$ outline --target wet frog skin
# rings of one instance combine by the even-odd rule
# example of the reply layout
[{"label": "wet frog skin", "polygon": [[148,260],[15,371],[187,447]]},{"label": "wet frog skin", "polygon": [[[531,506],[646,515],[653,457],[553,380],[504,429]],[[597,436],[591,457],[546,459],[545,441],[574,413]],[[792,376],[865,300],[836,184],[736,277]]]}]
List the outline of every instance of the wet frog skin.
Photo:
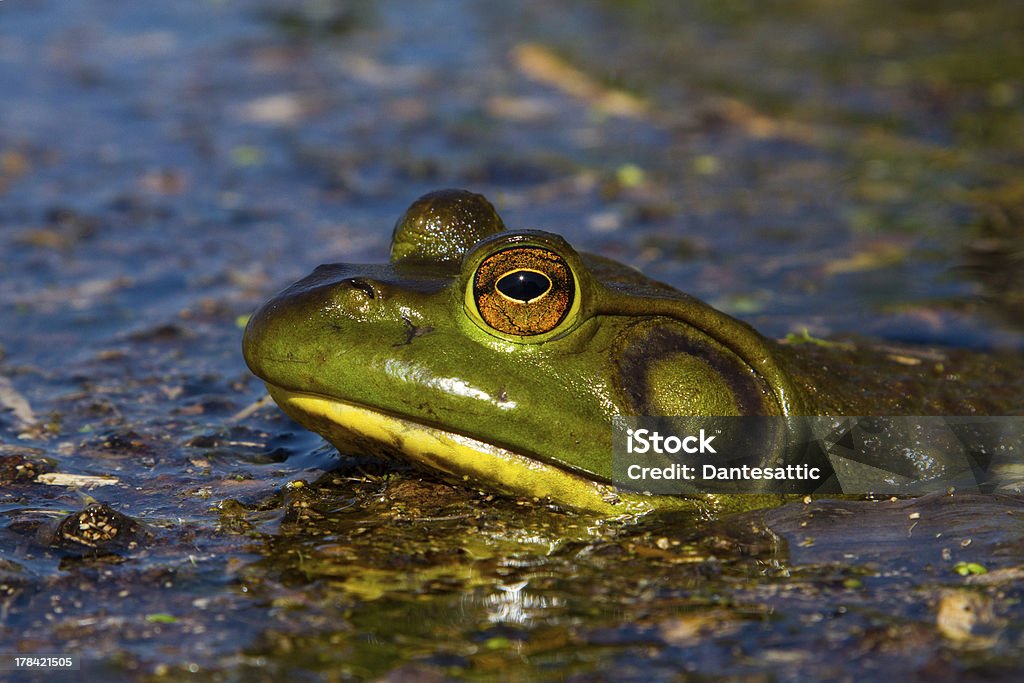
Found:
[{"label": "wet frog skin", "polygon": [[[491,204],[484,197],[457,189],[429,193],[412,204],[394,227],[390,264],[324,264],[261,307],[250,319],[242,342],[246,361],[284,412],[346,452],[403,458],[455,479],[520,496],[546,498],[567,506],[612,515],[642,512],[654,506],[699,507],[711,512],[736,503],[716,495],[684,500],[616,493],[611,482],[611,419],[617,415],[1019,415],[1024,402],[1021,361],[957,352],[810,344],[784,345],[765,338],[748,325],[609,259],[577,252],[559,235],[535,230],[507,231]],[[744,496],[743,507],[771,504],[767,498]]]}]

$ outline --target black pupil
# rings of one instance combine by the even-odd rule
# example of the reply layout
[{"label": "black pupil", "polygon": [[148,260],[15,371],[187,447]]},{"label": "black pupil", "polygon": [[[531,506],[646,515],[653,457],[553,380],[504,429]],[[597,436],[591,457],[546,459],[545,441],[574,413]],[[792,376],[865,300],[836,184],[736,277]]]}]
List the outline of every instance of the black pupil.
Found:
[{"label": "black pupil", "polygon": [[534,271],[520,270],[507,274],[499,279],[495,285],[498,291],[511,299],[524,302],[528,302],[542,295],[550,289],[552,281],[545,275]]}]

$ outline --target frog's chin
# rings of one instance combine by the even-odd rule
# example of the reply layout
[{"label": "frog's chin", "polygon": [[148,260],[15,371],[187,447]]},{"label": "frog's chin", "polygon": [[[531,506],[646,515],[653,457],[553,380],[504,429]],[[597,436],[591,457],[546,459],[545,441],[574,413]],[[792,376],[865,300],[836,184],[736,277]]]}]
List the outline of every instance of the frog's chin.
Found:
[{"label": "frog's chin", "polygon": [[444,473],[461,482],[480,485],[520,497],[546,499],[565,506],[606,516],[632,516],[644,514],[658,507],[652,497],[615,491],[611,486],[477,439],[378,411],[368,407],[321,395],[293,391],[268,383],[268,391],[277,404],[293,419],[323,436],[343,452],[365,453],[386,457],[400,456],[421,466]]}]

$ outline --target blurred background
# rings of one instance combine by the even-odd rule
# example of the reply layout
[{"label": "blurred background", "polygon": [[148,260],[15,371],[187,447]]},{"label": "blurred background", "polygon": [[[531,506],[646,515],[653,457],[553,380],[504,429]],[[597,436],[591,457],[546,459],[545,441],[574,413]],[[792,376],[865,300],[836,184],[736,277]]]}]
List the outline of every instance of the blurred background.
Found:
[{"label": "blurred background", "polygon": [[[615,602],[589,613],[591,587],[570,587],[572,575],[609,578],[608,566],[509,553],[446,589],[434,573],[409,580],[439,601],[413,610],[386,549],[438,543],[436,537],[390,537],[377,549],[324,543],[338,528],[295,531],[293,480],[315,478],[339,465],[338,455],[270,409],[244,413],[264,392],[240,359],[241,326],[255,306],[323,261],[384,261],[394,221],[419,194],[459,186],[488,195],[510,227],[559,231],[579,249],[615,257],[751,323],[766,335],[859,333],[893,340],[1012,352],[1024,349],[1024,15],[1017,0],[978,3],[863,0],[470,2],[187,0],[164,4],[107,0],[5,0],[0,8],[0,454],[10,466],[0,494],[0,652],[58,643],[120,672],[238,671],[266,652],[284,670],[333,651],[357,655],[346,676],[379,676],[433,648],[428,623],[465,648],[426,660],[432,667],[525,666],[523,675],[538,675],[537,660],[508,645],[536,636],[541,622],[565,649],[542,655],[564,664],[586,643],[614,658],[633,647],[635,609]],[[98,561],[44,542],[54,521],[94,501],[117,503],[161,540],[125,562]],[[116,485],[90,491],[25,484],[13,465],[115,478]],[[363,478],[352,503],[351,528],[403,512],[367,504],[380,480]],[[542,566],[569,582],[532,596],[515,588],[526,566]],[[708,641],[696,667],[706,673],[727,673],[728,642]],[[778,558],[759,540],[735,569],[746,581]],[[514,507],[481,528],[521,550]],[[579,619],[601,631],[592,641],[572,639]],[[864,598],[867,605],[885,604],[887,590],[913,590],[898,582]],[[817,608],[794,602],[787,623],[799,623]],[[382,621],[371,619],[380,597],[393,600]],[[310,570],[309,557],[333,557],[330,569]],[[631,582],[605,592],[636,597],[641,591]],[[379,577],[339,587],[349,572]],[[168,582],[163,594],[145,590],[154,578]]]},{"label": "blurred background", "polygon": [[188,2],[160,8],[116,2],[63,3],[37,0],[0,7],[2,246],[7,260],[0,298],[23,312],[4,321],[24,333],[3,340],[12,349],[41,323],[40,307],[78,302],[77,334],[110,331],[112,312],[149,323],[205,294],[250,303],[326,260],[383,260],[394,220],[417,195],[438,187],[466,187],[490,196],[511,226],[561,231],[578,247],[620,258],[778,336],[806,327],[817,334],[857,331],[894,338],[978,347],[1020,346],[1024,117],[1022,17],[1016,2],[989,2],[966,10],[961,3],[803,1],[769,2],[621,2],[519,3],[513,8],[485,2],[387,3],[329,0],[275,2]]}]

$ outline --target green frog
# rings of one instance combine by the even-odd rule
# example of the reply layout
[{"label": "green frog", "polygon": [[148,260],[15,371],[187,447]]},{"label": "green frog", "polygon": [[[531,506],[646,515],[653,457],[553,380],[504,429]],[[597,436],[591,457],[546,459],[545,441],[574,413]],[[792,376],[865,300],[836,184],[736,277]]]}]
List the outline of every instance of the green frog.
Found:
[{"label": "green frog", "polygon": [[[1018,364],[1009,369],[997,359],[966,352],[824,343],[784,344],[766,338],[746,324],[614,260],[575,251],[560,235],[536,230],[507,230],[494,208],[483,196],[460,190],[442,190],[416,200],[394,226],[390,264],[324,264],[261,307],[248,322],[243,341],[245,360],[281,408],[296,421],[326,437],[343,452],[400,458],[473,485],[607,515],[632,515],[657,507],[696,507],[710,515],[735,505],[735,497],[708,495],[685,498],[626,493],[611,486],[611,420],[618,415],[989,415],[1020,413],[1023,393]],[[773,497],[743,496],[743,507],[770,505]]]}]

